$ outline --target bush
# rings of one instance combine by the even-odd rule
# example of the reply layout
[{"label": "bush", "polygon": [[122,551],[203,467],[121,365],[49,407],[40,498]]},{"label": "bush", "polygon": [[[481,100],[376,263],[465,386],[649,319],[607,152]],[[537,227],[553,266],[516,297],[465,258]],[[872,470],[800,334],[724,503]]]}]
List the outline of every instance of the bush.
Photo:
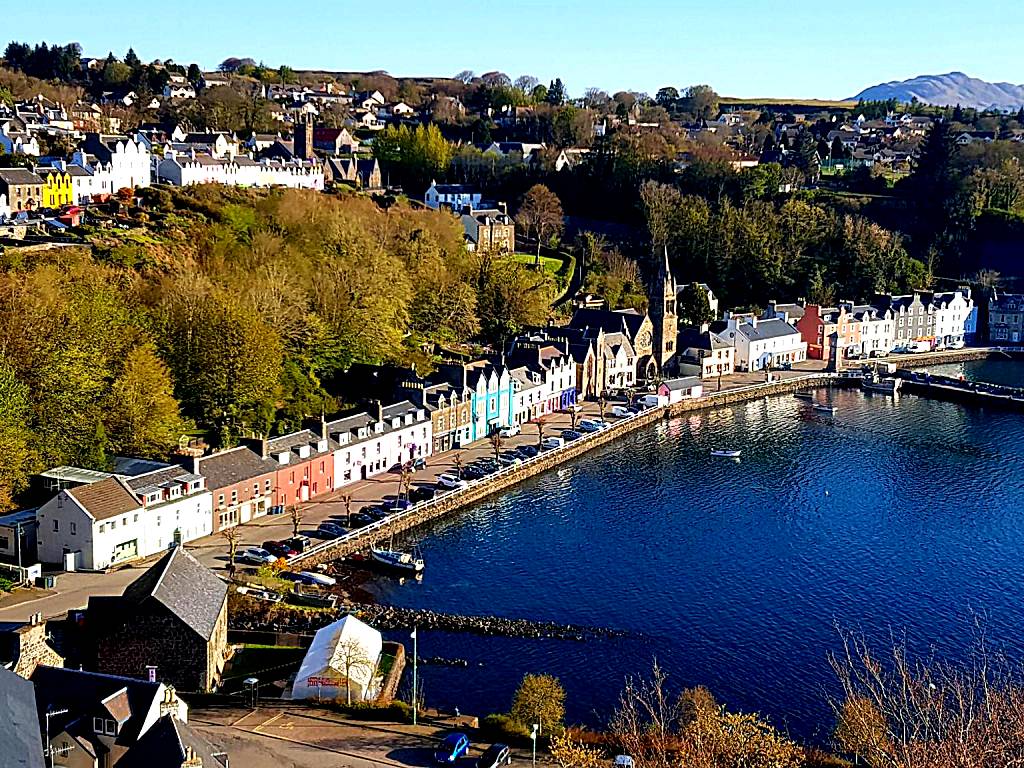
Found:
[{"label": "bush", "polygon": [[509,714],[490,714],[483,718],[480,724],[480,733],[492,742],[520,743],[529,741],[530,732],[527,727],[515,721]]},{"label": "bush", "polygon": [[378,722],[412,723],[412,709],[410,705],[402,701],[396,700],[387,705],[381,705],[369,703],[357,703],[349,707],[339,702],[331,705],[333,709],[353,719]]}]

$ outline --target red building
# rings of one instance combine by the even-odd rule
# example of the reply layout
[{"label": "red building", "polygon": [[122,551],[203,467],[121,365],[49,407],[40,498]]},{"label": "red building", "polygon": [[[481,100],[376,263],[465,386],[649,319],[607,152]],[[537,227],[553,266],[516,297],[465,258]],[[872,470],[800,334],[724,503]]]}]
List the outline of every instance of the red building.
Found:
[{"label": "red building", "polygon": [[803,316],[796,322],[795,327],[800,331],[802,340],[808,344],[808,358],[827,360],[831,358],[831,335],[836,334],[836,342],[843,357],[851,350],[859,351],[861,344],[862,320],[851,305],[844,304],[837,307],[823,307],[813,304],[806,304]]},{"label": "red building", "polygon": [[266,456],[277,463],[275,490],[275,505],[285,507],[306,501],[334,490],[334,452],[339,446],[328,438],[307,429],[287,435],[266,440]]}]

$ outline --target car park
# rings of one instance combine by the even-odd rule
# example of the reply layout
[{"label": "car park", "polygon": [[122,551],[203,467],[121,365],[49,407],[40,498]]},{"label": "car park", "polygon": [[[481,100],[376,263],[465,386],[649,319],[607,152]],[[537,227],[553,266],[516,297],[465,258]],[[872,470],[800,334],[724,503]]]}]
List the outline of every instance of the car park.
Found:
[{"label": "car park", "polygon": [[495,743],[486,749],[478,759],[476,764],[477,768],[499,768],[502,766],[511,764],[511,756],[509,747],[501,743]]},{"label": "car park", "polygon": [[465,734],[458,732],[454,732],[445,736],[438,745],[434,754],[435,762],[442,765],[454,763],[468,753],[470,745],[469,739]]}]

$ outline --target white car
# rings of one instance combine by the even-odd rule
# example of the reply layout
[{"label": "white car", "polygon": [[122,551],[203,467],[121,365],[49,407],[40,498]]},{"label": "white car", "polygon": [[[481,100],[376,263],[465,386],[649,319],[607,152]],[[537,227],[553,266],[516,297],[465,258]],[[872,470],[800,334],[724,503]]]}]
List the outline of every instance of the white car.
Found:
[{"label": "white car", "polygon": [[235,554],[235,561],[249,564],[260,565],[268,564],[276,562],[278,558],[263,548],[257,547],[247,547],[242,549]]},{"label": "white car", "polygon": [[946,349],[952,350],[956,350],[963,349],[965,345],[965,341],[958,339],[951,341],[946,345]]},{"label": "white car", "polygon": [[441,488],[451,490],[468,487],[467,481],[461,479],[454,475],[446,474],[441,474],[436,481],[436,485]]},{"label": "white car", "polygon": [[517,436],[521,433],[521,428],[517,425],[513,425],[506,427],[499,429],[499,436],[503,438],[509,438]]},{"label": "white car", "polygon": [[619,405],[614,405],[611,409],[611,414],[616,417],[620,418],[624,418],[631,415],[631,414],[627,407]]}]

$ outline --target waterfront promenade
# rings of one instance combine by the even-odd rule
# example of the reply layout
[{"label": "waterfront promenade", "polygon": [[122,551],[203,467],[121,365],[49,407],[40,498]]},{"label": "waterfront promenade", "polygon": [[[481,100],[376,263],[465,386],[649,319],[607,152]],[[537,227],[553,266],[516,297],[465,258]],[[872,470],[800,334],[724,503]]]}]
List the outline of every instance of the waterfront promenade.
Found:
[{"label": "waterfront promenade", "polygon": [[[415,514],[395,515],[387,525],[374,525],[375,534],[361,533],[344,545],[325,550],[311,562],[331,559],[441,516],[503,490],[531,476],[575,458],[590,449],[617,439],[620,435],[683,410],[713,408],[801,388],[828,384],[830,377],[824,376],[822,361],[806,361],[791,371],[775,372],[776,381],[768,385],[763,372],[741,373],[723,377],[720,391],[717,380],[708,380],[704,397],[695,401],[685,401],[669,409],[656,409],[630,419],[630,424],[571,443],[559,451],[547,453],[529,464],[473,485],[473,489],[441,497],[437,503],[417,510]],[[0,606],[1,620],[24,620],[37,611],[51,617],[85,605],[91,595],[119,594],[147,565],[140,562],[133,567],[105,574],[79,573],[60,574],[55,592],[13,605]],[[343,496],[351,494],[353,511],[370,504],[376,504],[398,492],[399,475],[384,474],[345,487],[303,505],[300,531],[315,530],[321,521],[345,515]],[[482,441],[470,447],[431,456],[427,468],[414,474],[413,485],[432,483],[440,473],[455,471],[457,458],[463,466],[494,453],[488,441]],[[238,527],[240,547],[288,537],[293,532],[290,515],[267,516]],[[223,572],[227,564],[227,541],[217,534],[188,543],[187,548],[209,567]],[[965,350],[934,355],[893,357],[888,362],[912,366],[984,357],[987,350]],[[536,430],[527,424],[523,434],[504,441],[505,449],[538,442]],[[571,425],[568,414],[553,414],[545,429],[545,435],[556,435]],[[596,403],[586,402],[582,416],[596,416],[599,410]],[[606,413],[606,418],[613,423],[619,421]]]}]

